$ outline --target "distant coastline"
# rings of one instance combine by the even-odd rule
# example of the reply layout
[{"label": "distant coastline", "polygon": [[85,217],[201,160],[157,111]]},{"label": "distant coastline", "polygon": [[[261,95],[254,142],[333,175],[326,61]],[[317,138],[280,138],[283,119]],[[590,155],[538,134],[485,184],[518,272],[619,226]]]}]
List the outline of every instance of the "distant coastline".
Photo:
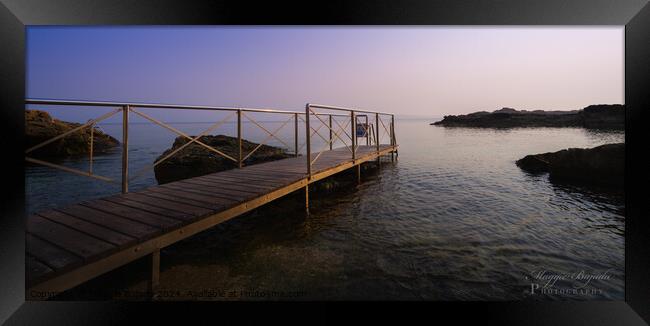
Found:
[{"label": "distant coastline", "polygon": [[470,127],[493,128],[532,127],[578,127],[600,129],[608,129],[623,130],[625,125],[625,114],[624,105],[618,104],[599,104],[587,106],[583,109],[569,111],[517,110],[510,108],[504,108],[492,112],[480,111],[465,115],[447,115],[440,121],[431,123],[431,125],[450,127]]}]

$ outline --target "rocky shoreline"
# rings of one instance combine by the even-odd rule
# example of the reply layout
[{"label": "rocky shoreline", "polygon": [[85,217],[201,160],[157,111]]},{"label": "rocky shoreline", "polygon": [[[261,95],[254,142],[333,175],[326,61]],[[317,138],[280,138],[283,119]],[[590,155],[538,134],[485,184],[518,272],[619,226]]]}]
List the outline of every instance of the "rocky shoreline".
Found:
[{"label": "rocky shoreline", "polygon": [[[37,110],[25,110],[25,150],[71,130],[83,124],[78,123],[68,122],[52,118],[48,112]],[[49,157],[60,158],[88,154],[90,150],[90,128],[84,128],[80,130],[47,145],[30,152],[29,156],[38,158]],[[120,144],[118,140],[106,134],[99,129],[95,129],[93,133],[93,154],[102,154],[107,152]]]},{"label": "rocky shoreline", "polygon": [[592,148],[570,148],[555,152],[529,155],[515,162],[521,169],[531,173],[549,173],[549,180],[566,183],[598,186],[618,190],[623,190],[624,177],[625,143],[616,143],[603,145]]},{"label": "rocky shoreline", "polygon": [[444,116],[443,120],[431,123],[431,125],[450,127],[506,128],[521,127],[578,127],[600,129],[606,129],[623,130],[625,125],[625,110],[623,105],[617,104],[600,104],[596,105],[591,105],[580,110],[566,111],[550,111],[536,110],[532,111],[522,110],[517,110],[510,108],[504,108],[492,112],[480,111],[465,115],[450,115]]}]

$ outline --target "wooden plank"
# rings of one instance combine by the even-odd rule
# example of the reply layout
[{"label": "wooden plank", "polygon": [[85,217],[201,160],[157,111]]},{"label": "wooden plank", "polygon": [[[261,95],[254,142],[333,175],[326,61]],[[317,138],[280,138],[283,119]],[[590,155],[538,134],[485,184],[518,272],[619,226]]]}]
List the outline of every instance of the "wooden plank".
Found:
[{"label": "wooden plank", "polygon": [[[347,152],[349,153],[341,153],[335,154],[323,153],[319,158],[319,159],[328,160],[333,159],[344,160],[348,159],[351,160],[352,158],[351,152]],[[319,153],[315,153],[315,156],[314,153],[312,157],[312,162],[318,154]],[[357,152],[358,155],[361,152]]]},{"label": "wooden plank", "polygon": [[[290,178],[300,178],[306,176],[306,165],[302,166],[304,171],[297,171],[297,168],[287,167],[289,166],[284,166],[270,167],[269,170],[248,170],[244,169],[240,175],[245,175],[266,176],[270,175],[279,176]],[[234,173],[230,174],[222,174],[226,176],[235,175]],[[216,175],[221,175],[220,173]]]},{"label": "wooden plank", "polygon": [[319,171],[331,169],[345,164],[352,163],[351,161],[341,161],[343,162],[329,163],[320,163],[318,162],[312,166],[312,171]]},{"label": "wooden plank", "polygon": [[[346,158],[351,158],[352,156],[352,152],[348,150],[344,150],[346,151],[328,151],[322,152],[321,157]],[[316,152],[311,155],[317,155],[321,152]],[[360,153],[362,151],[357,150],[357,153]]]},{"label": "wooden plank", "polygon": [[[250,176],[224,177],[220,176],[217,178],[211,180],[217,184],[222,184],[229,183],[229,189],[230,188],[247,188],[249,189],[254,188],[258,188],[263,190],[268,191],[279,188],[288,184],[304,179],[304,177],[296,178],[295,177],[289,178],[282,178],[272,179],[270,178],[262,179],[255,176]],[[228,186],[223,186],[227,188]]]},{"label": "wooden plank", "polygon": [[120,196],[110,196],[112,197],[103,198],[103,200],[109,201],[118,204],[141,210],[154,214],[172,218],[179,221],[186,222],[191,221],[198,217],[198,215],[193,215],[188,213],[157,206],[136,201]]},{"label": "wooden plank", "polygon": [[26,280],[27,284],[32,284],[41,279],[46,275],[54,272],[53,270],[44,264],[39,261],[34,257],[26,254],[25,259],[25,272]]},{"label": "wooden plank", "polygon": [[290,174],[288,173],[297,174],[305,174],[307,171],[307,161],[303,161],[301,162],[294,162],[296,163],[278,165],[264,169],[251,169],[248,171],[255,172],[253,171],[267,173],[274,172],[283,173]]},{"label": "wooden plank", "polygon": [[[351,155],[331,156],[325,155],[321,155],[316,162],[323,161],[325,162],[330,161],[351,161],[352,159]],[[363,155],[363,153],[357,153],[357,158]]]},{"label": "wooden plank", "polygon": [[281,185],[279,182],[261,181],[261,180],[257,183],[250,183],[254,179],[249,179],[233,177],[228,177],[216,176],[213,178],[206,178],[198,180],[186,180],[190,183],[196,183],[208,185],[221,187],[231,189],[235,189],[247,192],[259,193],[261,191],[267,191],[271,189],[274,189]]},{"label": "wooden plank", "polygon": [[141,195],[153,198],[161,199],[175,203],[177,202],[182,203],[190,204],[194,206],[200,207],[215,211],[219,211],[227,207],[223,204],[205,203],[207,202],[199,201],[194,199],[182,198],[155,191],[146,190],[138,193]]},{"label": "wooden plank", "polygon": [[[299,160],[298,160],[287,162],[279,162],[276,166],[272,166],[275,168],[286,167],[291,167],[298,168],[302,167],[306,168],[306,157],[303,157]],[[253,168],[257,168],[259,167],[255,167]],[[297,172],[301,172],[303,171],[299,171]],[[313,155],[312,158],[314,157]]]},{"label": "wooden plank", "polygon": [[130,193],[122,196],[130,200],[137,201],[180,212],[184,212],[190,215],[195,216],[201,216],[212,213],[214,210],[205,208],[198,206],[193,205],[190,203],[186,203],[172,202],[158,198],[154,198],[144,195],[140,193]]},{"label": "wooden plank", "polygon": [[214,178],[207,178],[200,180],[198,180],[196,184],[213,187],[219,189],[238,192],[249,193],[257,195],[271,191],[281,186],[281,183],[261,180],[256,182],[252,179],[248,179],[235,177],[223,177],[219,176]]},{"label": "wooden plank", "polygon": [[[324,153],[320,157],[330,158],[347,159],[351,159],[352,157],[352,153],[353,152],[345,150],[347,151],[333,152],[322,152]],[[361,151],[357,150],[357,154],[363,153],[363,151]]]},{"label": "wooden plank", "polygon": [[[243,183],[241,177],[237,176],[224,176],[220,174],[212,175],[205,176],[201,178],[191,179],[180,181],[183,182],[199,182],[208,184],[213,185],[217,184],[223,186],[237,186],[237,189],[244,191],[251,191],[250,188],[254,188],[267,189],[272,188],[277,186],[277,184],[266,181],[262,184],[253,184]],[[257,192],[260,190],[251,190]]]},{"label": "wooden plank", "polygon": [[312,166],[312,170],[320,171],[329,169],[337,167],[346,163],[352,162],[350,161],[341,161],[339,162],[317,162]]},{"label": "wooden plank", "polygon": [[164,230],[172,228],[180,224],[180,221],[167,217],[151,213],[130,207],[103,200],[96,200],[81,203],[81,205],[104,211],[105,212],[124,217],[129,219],[147,224]]},{"label": "wooden plank", "polygon": [[[282,167],[275,170],[274,171],[276,176],[281,176],[281,174],[286,172],[291,173],[295,172],[297,170],[294,168]],[[302,172],[296,173],[293,177],[298,179],[303,178],[307,176],[307,171],[305,166]],[[261,174],[264,173],[270,174],[272,172],[265,172],[261,171],[259,172],[254,172],[250,173],[250,175],[254,175],[257,173]],[[287,179],[288,178],[292,176],[286,175]]]},{"label": "wooden plank", "polygon": [[247,185],[251,184],[255,185],[266,186],[272,189],[276,189],[284,186],[291,183],[299,181],[307,177],[306,176],[296,177],[278,177],[274,178],[269,176],[245,175],[247,176],[233,177],[226,177],[230,180],[235,181],[241,184]]},{"label": "wooden plank", "polygon": [[290,180],[299,180],[306,176],[303,174],[298,174],[294,173],[288,174],[283,172],[277,171],[250,171],[246,170],[238,174],[220,174],[214,175],[214,177],[225,178],[246,178],[265,181],[272,181],[283,180],[281,181]]},{"label": "wooden plank", "polygon": [[259,164],[244,166],[247,167],[261,167],[270,165],[274,165],[281,164],[281,163],[278,162],[283,162],[282,164],[286,163],[287,162],[289,163],[303,161],[306,159],[304,155],[299,157],[295,157],[278,160],[274,161],[271,161]]},{"label": "wooden plank", "polygon": [[56,210],[76,217],[105,227],[139,239],[147,238],[160,232],[160,229],[140,222],[128,219],[91,208],[77,204],[57,209]]},{"label": "wooden plank", "polygon": [[312,166],[312,170],[317,169],[324,169],[333,168],[342,164],[349,163],[347,162],[352,162],[352,160],[343,160],[339,161],[316,161]]},{"label": "wooden plank", "polygon": [[[352,157],[352,152],[347,150],[345,151],[344,151],[324,152],[321,156],[321,157],[330,158],[349,159],[353,158]],[[363,151],[357,150],[357,154],[363,153]]]},{"label": "wooden plank", "polygon": [[236,178],[247,176],[265,177],[284,178],[294,178],[298,179],[304,176],[303,174],[290,172],[285,172],[275,169],[275,168],[267,170],[249,170],[245,168],[237,171],[231,171],[209,175],[207,176],[232,177],[238,177]]},{"label": "wooden plank", "polygon": [[306,162],[306,156],[305,158],[304,156],[297,159],[287,159],[270,162],[264,164],[249,166],[244,167],[244,169],[249,168],[255,168],[266,169],[271,166],[290,165],[294,165]]},{"label": "wooden plank", "polygon": [[214,196],[223,197],[238,203],[246,201],[259,196],[265,192],[263,189],[253,189],[251,188],[247,191],[243,191],[225,188],[215,185],[210,186],[196,183],[180,183],[168,188],[173,190],[182,191],[193,195]]},{"label": "wooden plank", "polygon": [[262,164],[245,166],[244,168],[261,168],[265,169],[269,166],[288,165],[290,165],[299,162],[303,162],[307,159],[303,156],[304,157],[294,158],[290,158],[273,161]]},{"label": "wooden plank", "polygon": [[186,200],[186,199],[203,202],[209,205],[223,205],[227,207],[239,201],[217,194],[206,195],[204,194],[199,194],[182,190],[172,187],[159,186],[146,189],[151,193],[162,194],[175,197],[178,200]]},{"label": "wooden plank", "polygon": [[272,171],[246,171],[246,173],[241,175],[242,176],[237,175],[236,177],[242,177],[255,178],[255,179],[272,181],[281,180],[299,180],[304,178],[308,175],[305,173],[298,173],[279,171],[276,170]]},{"label": "wooden plank", "polygon": [[48,211],[39,212],[38,215],[81,232],[104,241],[112,244],[118,247],[122,247],[128,244],[133,243],[136,239],[110,229],[74,217],[54,210],[46,210]]},{"label": "wooden plank", "polygon": [[276,163],[263,166],[244,167],[244,169],[249,169],[270,170],[275,169],[281,167],[295,167],[304,166],[306,163],[306,158],[302,158],[304,159],[292,161],[279,161]]},{"label": "wooden plank", "polygon": [[[312,166],[319,163],[323,164],[323,163],[332,165],[337,164],[341,162],[351,162],[353,158],[349,157],[345,158],[327,157],[322,157],[322,155],[319,159],[314,162],[312,162]],[[363,156],[362,154],[358,155],[357,155],[356,159],[357,159]]]},{"label": "wooden plank", "polygon": [[26,233],[26,253],[36,258],[40,261],[46,264],[51,268],[55,270],[58,270],[68,266],[78,265],[82,263],[82,259],[72,253],[54,245],[29,233]]},{"label": "wooden plank", "polygon": [[262,176],[266,175],[271,174],[288,177],[300,177],[304,174],[299,172],[293,171],[286,171],[277,169],[281,167],[286,167],[289,165],[279,165],[277,166],[271,166],[264,168],[248,167],[238,170],[232,170],[224,172],[218,173],[219,175],[223,174],[224,175],[258,175]]},{"label": "wooden plank", "polygon": [[148,189],[149,191],[159,193],[165,194],[179,198],[191,199],[192,200],[204,202],[208,204],[217,205],[223,205],[227,208],[237,203],[238,201],[214,195],[210,195],[191,193],[167,187],[153,187]]},{"label": "wooden plank", "polygon": [[253,185],[260,185],[268,187],[275,187],[281,182],[283,178],[278,177],[274,178],[270,176],[263,177],[249,174],[245,175],[217,175],[208,177],[202,180],[219,181],[225,181],[239,185],[247,186],[250,184],[245,181],[252,180],[258,181],[260,182]]},{"label": "wooden plank", "polygon": [[[81,257],[86,260],[98,255],[108,253],[117,247],[107,242],[98,239],[78,231],[54,222],[37,215],[28,216],[27,227],[27,231],[60,247]],[[43,259],[44,263],[49,260]]]},{"label": "wooden plank", "polygon": [[244,201],[257,196],[265,192],[263,190],[250,188],[246,191],[235,189],[233,189],[222,184],[217,184],[213,186],[203,185],[195,183],[191,183],[182,181],[172,183],[164,186],[169,189],[173,189],[193,194],[210,196],[214,195],[230,199],[236,202]]},{"label": "wooden plank", "polygon": [[265,162],[257,164],[249,165],[245,166],[247,167],[251,167],[264,166],[269,165],[278,164],[278,162],[291,162],[303,160],[305,159],[304,156],[299,156],[301,157],[291,157],[279,160]]}]

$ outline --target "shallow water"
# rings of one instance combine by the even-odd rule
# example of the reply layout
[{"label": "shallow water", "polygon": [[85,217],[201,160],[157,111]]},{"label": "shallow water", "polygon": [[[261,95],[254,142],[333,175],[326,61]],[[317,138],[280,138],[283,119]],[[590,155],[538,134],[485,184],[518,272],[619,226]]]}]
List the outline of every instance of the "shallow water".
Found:
[{"label": "shallow water", "polygon": [[[311,215],[304,214],[300,194],[277,201],[163,250],[161,279],[162,299],[358,299],[513,300],[529,299],[624,300],[624,196],[550,183],[546,175],[531,175],[519,170],[514,161],[528,154],[555,151],[570,147],[590,147],[624,140],[623,132],[598,132],[575,128],[533,128],[504,130],[436,127],[423,120],[397,120],[396,129],[399,145],[399,158],[396,163],[385,162],[379,170],[365,175],[362,184],[330,194],[311,195]],[[26,173],[28,210],[32,211],[117,192],[120,185],[111,190],[99,182],[78,178],[64,178],[47,168],[29,167]],[[544,270],[546,275],[571,273],[606,274],[607,279],[590,281],[583,292],[540,294],[538,289],[531,295],[531,287],[547,282],[536,278]],[[132,164],[150,162],[171,143],[172,136],[165,138],[142,128],[141,133],[149,138],[133,145]],[[109,284],[123,290],[142,290],[146,277],[135,276],[145,267],[128,267],[86,287],[95,288]],[[108,155],[97,159],[97,171],[115,170],[120,155]],[[150,173],[131,187],[138,189],[154,182]],[[555,288],[572,289],[576,279],[557,281]],[[70,161],[66,164],[84,165],[84,161]]]}]

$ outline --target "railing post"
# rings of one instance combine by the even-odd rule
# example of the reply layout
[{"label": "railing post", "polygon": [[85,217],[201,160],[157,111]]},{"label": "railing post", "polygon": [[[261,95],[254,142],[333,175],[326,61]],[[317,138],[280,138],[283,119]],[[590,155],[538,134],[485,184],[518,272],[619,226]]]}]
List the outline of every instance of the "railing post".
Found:
[{"label": "railing post", "polygon": [[307,186],[306,184],[304,190],[305,192],[305,210],[307,215],[309,215],[309,185],[307,182]]},{"label": "railing post", "polygon": [[93,170],[93,158],[94,146],[93,142],[94,134],[94,128],[95,124],[91,124],[90,126],[90,130],[89,157],[89,173],[92,174]]},{"label": "railing post", "polygon": [[394,122],[395,120],[394,115],[391,115],[391,126],[390,130],[391,134],[391,146],[395,146],[394,129]]},{"label": "railing post", "polygon": [[298,157],[298,142],[299,144],[298,137],[298,118],[298,113],[294,113],[295,125],[295,133],[294,137],[295,143],[295,157]]},{"label": "railing post", "polygon": [[151,276],[148,282],[148,290],[151,295],[155,296],[160,284],[160,249],[155,249],[150,256],[151,272]]},{"label": "railing post", "polygon": [[391,115],[390,129],[390,133],[391,155],[391,162],[394,162],[395,147],[394,130],[394,115]]},{"label": "railing post", "polygon": [[329,149],[332,150],[333,148],[333,141],[332,120],[332,114],[330,114],[329,117]]},{"label": "railing post", "polygon": [[369,131],[370,133],[369,126],[369,122],[368,117],[369,116],[365,115],[365,129],[364,133],[366,137],[366,145],[369,146],[370,144],[370,138]]},{"label": "railing post", "polygon": [[306,129],[306,152],[307,170],[307,174],[309,179],[311,179],[311,154],[310,133],[310,104],[308,103],[307,102],[305,111],[306,115],[305,119]]},{"label": "railing post", "polygon": [[127,105],[122,107],[123,114],[122,125],[123,123],[122,156],[122,175],[121,190],[124,195],[128,192],[128,129],[129,115],[130,107]]},{"label": "railing post", "polygon": [[237,109],[237,128],[238,148],[238,168],[241,168],[243,164],[242,159],[242,138],[241,131],[242,133],[241,124],[241,113],[242,113],[241,109]]},{"label": "railing post", "polygon": [[352,135],[351,133],[352,153],[352,157],[353,163],[356,159],[356,125],[355,121],[356,119],[355,114],[353,110],[350,111],[351,115],[351,129]]},{"label": "railing post", "polygon": [[378,154],[380,150],[379,131],[379,114],[377,113],[375,113],[376,119],[375,125],[376,139],[376,148]]}]

